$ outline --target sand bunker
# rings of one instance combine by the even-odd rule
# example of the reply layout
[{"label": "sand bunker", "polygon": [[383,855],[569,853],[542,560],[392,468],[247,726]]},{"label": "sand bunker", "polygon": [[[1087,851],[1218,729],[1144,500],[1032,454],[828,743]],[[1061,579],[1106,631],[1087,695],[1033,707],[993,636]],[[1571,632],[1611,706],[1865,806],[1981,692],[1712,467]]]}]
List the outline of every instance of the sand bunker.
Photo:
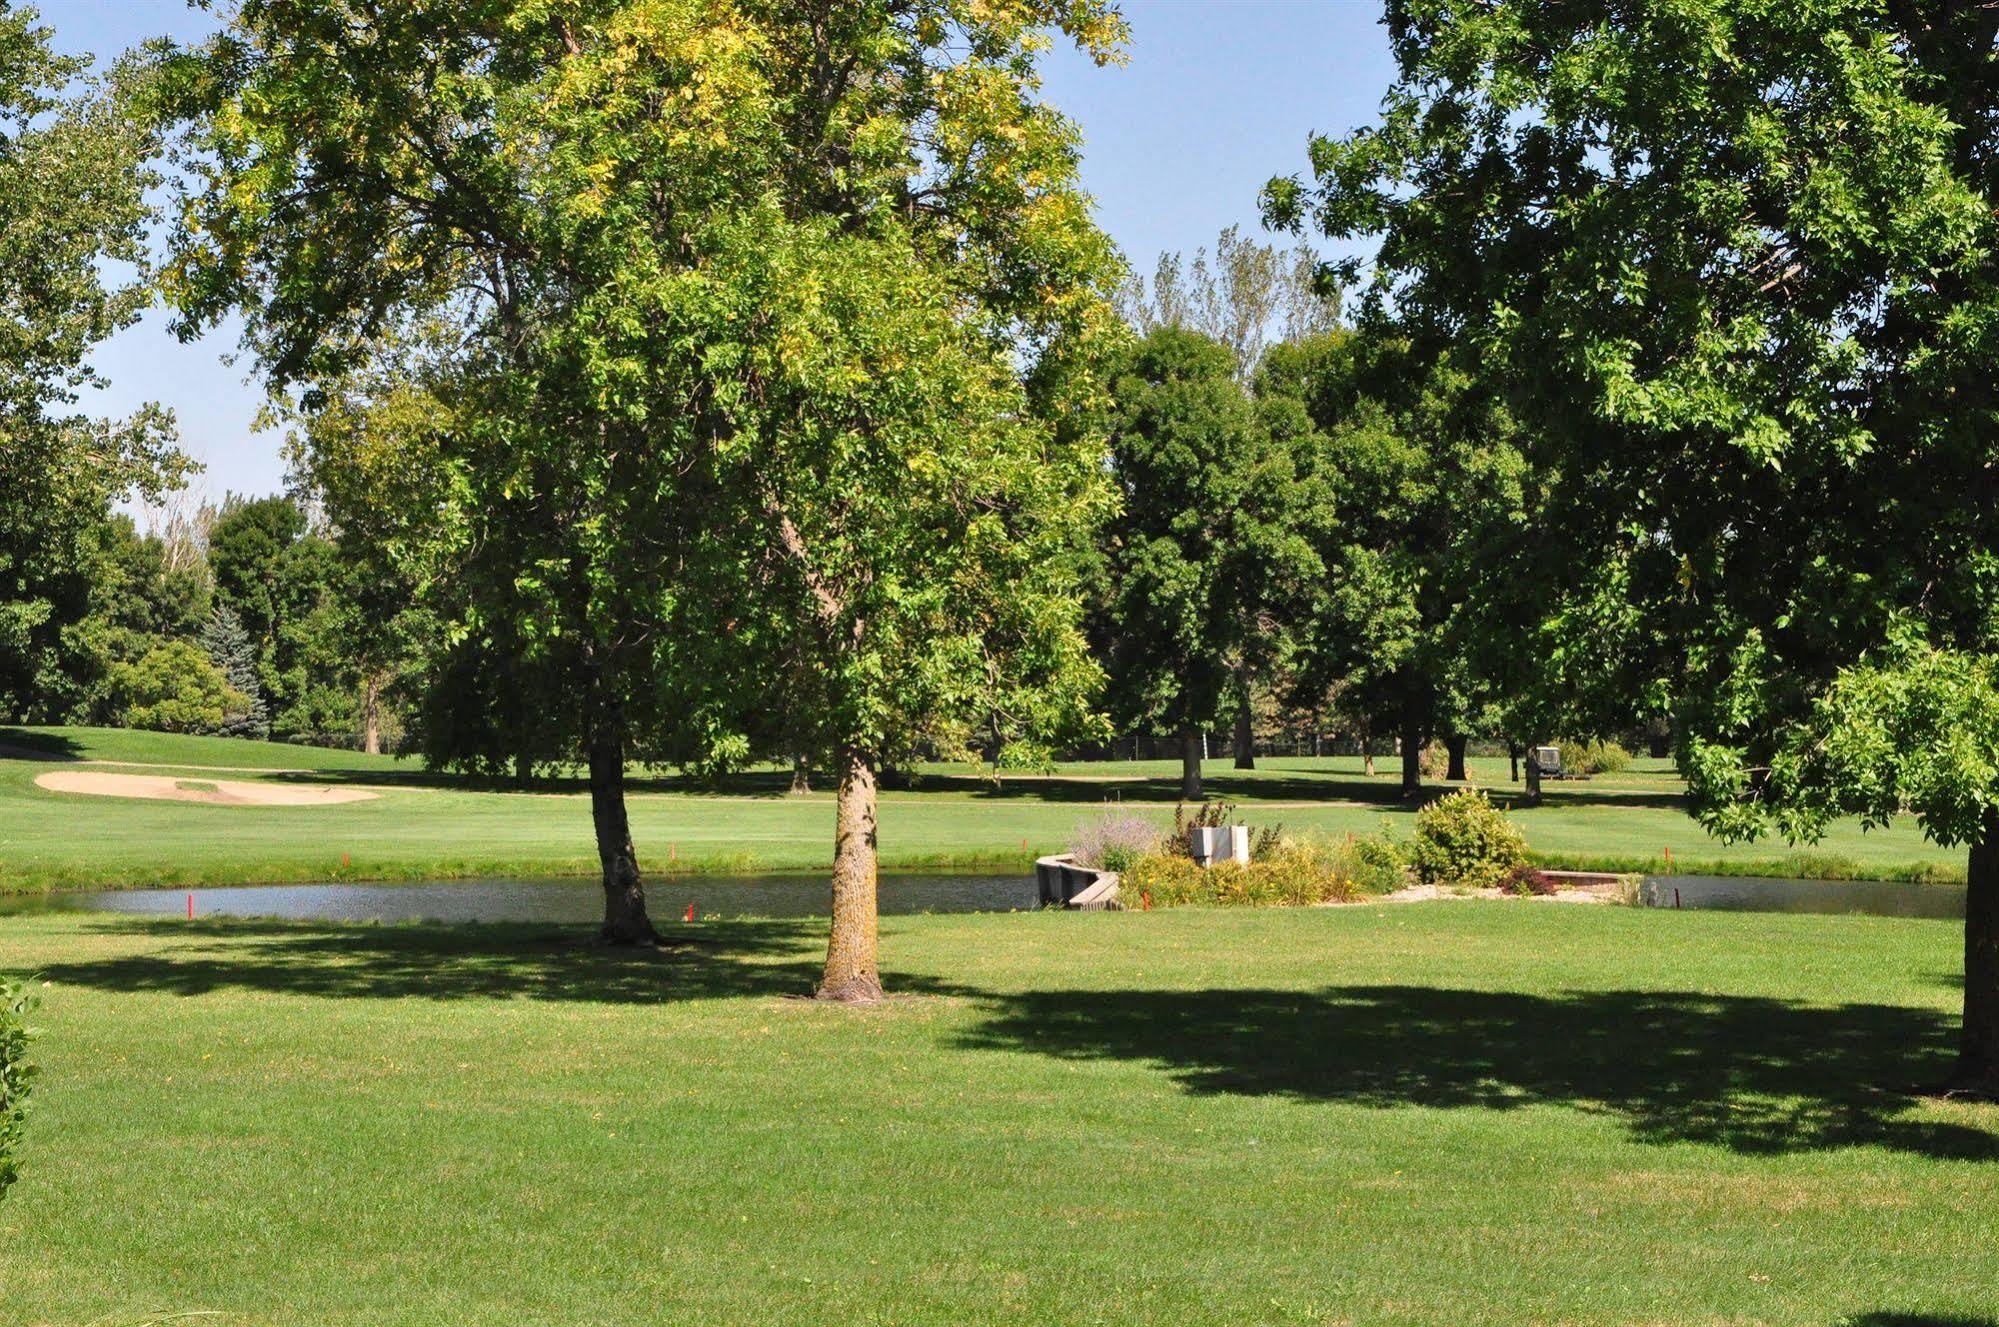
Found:
[{"label": "sand bunker", "polygon": [[358,788],[257,782],[225,781],[61,769],[36,777],[37,786],[54,792],[241,806],[325,806],[374,799],[380,794]]}]

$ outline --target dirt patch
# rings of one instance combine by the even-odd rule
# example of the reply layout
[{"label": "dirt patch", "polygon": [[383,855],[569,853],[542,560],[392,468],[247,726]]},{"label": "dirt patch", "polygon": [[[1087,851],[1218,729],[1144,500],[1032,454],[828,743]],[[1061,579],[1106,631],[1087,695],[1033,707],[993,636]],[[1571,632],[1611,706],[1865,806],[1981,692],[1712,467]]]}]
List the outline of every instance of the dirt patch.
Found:
[{"label": "dirt patch", "polygon": [[34,780],[38,787],[54,792],[141,799],[191,802],[219,805],[305,807],[334,805],[375,799],[379,793],[357,788],[232,781],[213,781],[149,775],[135,775],[77,770],[60,770],[40,775]]}]

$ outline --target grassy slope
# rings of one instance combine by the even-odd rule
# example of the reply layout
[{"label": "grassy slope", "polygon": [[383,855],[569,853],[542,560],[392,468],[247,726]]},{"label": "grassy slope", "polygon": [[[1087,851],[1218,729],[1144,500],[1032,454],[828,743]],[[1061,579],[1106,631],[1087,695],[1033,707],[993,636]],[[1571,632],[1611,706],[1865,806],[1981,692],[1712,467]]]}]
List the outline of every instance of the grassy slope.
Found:
[{"label": "grassy slope", "polygon": [[[596,869],[587,802],[571,785],[535,794],[475,789],[461,782],[427,779],[414,763],[266,743],[74,729],[0,731],[0,749],[38,742],[76,759],[135,762],[171,770],[216,765],[308,770],[297,777],[365,782],[387,788],[379,800],[327,808],[248,808],[56,795],[33,786],[55,762],[0,758],[0,891],[78,884],[182,884],[341,878],[400,879],[447,876],[586,873]],[[1645,762],[1631,774],[1551,787],[1545,806],[1517,813],[1531,845],[1552,864],[1627,869],[1659,864],[1667,849],[1678,866],[1751,872],[1962,876],[1962,856],[1932,848],[1909,823],[1864,835],[1854,826],[1839,827],[1809,864],[1783,860],[1782,845],[1725,846],[1709,839],[1679,807],[1677,779],[1659,762]],[[1033,854],[1061,849],[1077,822],[1113,795],[1166,824],[1177,787],[1177,770],[1163,765],[1106,764],[1065,767],[1066,777],[1009,779],[998,788],[962,768],[932,767],[917,790],[884,795],[881,848],[886,866],[1026,867]],[[746,776],[717,796],[659,779],[631,799],[634,834],[647,869],[818,869],[831,856],[831,795],[784,798],[782,774]],[[1266,759],[1253,775],[1238,775],[1221,759],[1209,767],[1214,791],[1242,801],[1245,819],[1336,833],[1373,830],[1386,818],[1406,834],[1410,808],[1395,800],[1392,775],[1361,778],[1357,759]],[[1474,773],[1504,798],[1509,791],[1504,761],[1474,762]]]},{"label": "grassy slope", "polygon": [[702,927],[706,946],[669,959],[612,956],[517,928],[349,928],[37,917],[0,926],[0,969],[46,973],[42,1081],[24,1180],[0,1207],[0,1322],[132,1324],[199,1309],[240,1327],[459,1323],[1250,1324],[1985,1324],[1998,1304],[1999,1109],[1919,1103],[1894,1089],[1941,1074],[1955,1033],[1957,928],[1935,923],[1461,902],[1338,910],[901,918],[886,925],[885,957],[902,998],[874,1011],[829,1009],[787,998],[808,988],[823,932],[787,922]]}]

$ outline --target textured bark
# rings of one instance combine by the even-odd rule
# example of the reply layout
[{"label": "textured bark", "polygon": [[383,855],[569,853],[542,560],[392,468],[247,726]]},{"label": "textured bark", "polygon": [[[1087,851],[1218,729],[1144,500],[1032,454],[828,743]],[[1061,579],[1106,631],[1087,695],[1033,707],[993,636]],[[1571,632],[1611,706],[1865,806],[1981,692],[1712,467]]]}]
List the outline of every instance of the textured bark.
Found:
[{"label": "textured bark", "polygon": [[1240,770],[1255,769],[1253,720],[1250,676],[1244,669],[1236,672],[1236,713],[1233,735],[1233,768]]},{"label": "textured bark", "polygon": [[789,791],[790,795],[805,795],[811,793],[810,780],[810,762],[807,756],[800,754],[794,757],[793,769]]},{"label": "textured bark", "polygon": [[877,785],[874,764],[864,754],[850,750],[842,753],[836,801],[836,843],[832,880],[831,925],[826,969],[816,995],[823,1000],[862,1003],[881,1000],[883,993],[878,970],[877,873]]},{"label": "textured bark", "polygon": [[1541,771],[1535,749],[1530,746],[1525,756],[1525,797],[1528,805],[1538,805],[1541,799]]},{"label": "textured bark", "polygon": [[1508,743],[1508,751],[1510,769],[1509,782],[1519,782],[1521,775],[1520,765],[1521,749],[1517,744]]},{"label": "textured bark", "polygon": [[647,914],[643,886],[630,833],[625,797],[624,770],[624,737],[621,714],[614,702],[594,705],[588,753],[593,822],[602,871],[604,915],[599,937],[608,944],[634,945],[658,943],[659,937]]},{"label": "textured bark", "polygon": [[1203,800],[1203,789],[1201,759],[1203,752],[1203,738],[1191,733],[1184,733],[1182,737],[1182,755],[1183,769],[1181,791],[1181,800],[1197,802]]},{"label": "textured bark", "polygon": [[364,685],[363,710],[363,753],[370,755],[381,755],[381,708],[380,703],[381,689],[379,677],[369,676]]},{"label": "textured bark", "polygon": [[1982,839],[1969,850],[1965,927],[1963,1020],[1958,1063],[1950,1084],[1951,1089],[1999,1098],[1999,813],[1987,812]]},{"label": "textured bark", "polygon": [[1450,734],[1444,737],[1448,756],[1447,780],[1463,782],[1468,781],[1466,762],[1468,738],[1460,734]]},{"label": "textured bark", "polygon": [[1401,762],[1402,794],[1405,798],[1417,796],[1421,790],[1421,754],[1423,738],[1420,714],[1412,703],[1404,709],[1400,742]]}]

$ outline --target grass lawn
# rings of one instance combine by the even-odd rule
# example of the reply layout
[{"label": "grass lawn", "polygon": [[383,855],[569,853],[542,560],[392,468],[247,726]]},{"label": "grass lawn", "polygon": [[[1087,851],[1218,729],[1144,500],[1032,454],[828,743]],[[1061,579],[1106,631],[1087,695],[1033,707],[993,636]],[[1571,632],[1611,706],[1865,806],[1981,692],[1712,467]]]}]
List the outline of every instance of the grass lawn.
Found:
[{"label": "grass lawn", "polygon": [[0,924],[0,969],[45,974],[41,1081],[22,1181],[0,1206],[0,1324],[126,1327],[202,1310],[217,1324],[1171,1324],[1819,1324],[1989,1327],[1999,1309],[1999,1108],[1925,1102],[1905,1090],[1944,1073],[1955,1034],[1960,932],[1950,924],[1465,901],[1342,909],[890,918],[884,964],[898,999],[868,1011],[805,1002],[824,931],[790,921],[696,926],[697,946],[664,957],[606,955],[542,928],[345,927],[49,915]]},{"label": "grass lawn", "polygon": [[[78,885],[215,884],[325,879],[397,879],[591,873],[597,869],[587,799],[574,781],[553,781],[528,794],[427,775],[417,762],[267,743],[90,729],[0,729],[0,892]],[[1781,844],[1724,845],[1710,839],[1683,811],[1679,781],[1663,761],[1643,761],[1627,774],[1549,786],[1544,806],[1516,812],[1532,848],[1550,865],[1614,869],[1675,868],[1749,873],[1962,879],[1963,854],[1935,849],[1910,822],[1867,834],[1846,824],[1806,855],[1792,854]],[[1076,823],[1113,797],[1167,824],[1179,786],[1177,764],[1107,762],[1063,767],[1052,775],[990,781],[967,767],[926,766],[912,788],[883,794],[880,847],[886,868],[1027,869],[1033,855],[1063,849]],[[669,776],[640,781],[631,799],[632,829],[648,872],[816,870],[831,860],[832,795],[784,796],[786,773],[745,774],[720,788],[696,788]],[[1207,769],[1213,793],[1240,801],[1245,820],[1332,833],[1372,831],[1386,821],[1405,834],[1412,808],[1398,799],[1394,773],[1363,777],[1357,757],[1264,759],[1247,775],[1216,759]],[[376,800],[321,807],[251,807],[144,801],[50,792],[34,785],[37,776],[83,760],[109,771],[201,775],[217,766],[248,769],[229,778],[354,782],[382,790]],[[1473,761],[1473,774],[1502,800],[1515,792],[1503,760]]]}]

